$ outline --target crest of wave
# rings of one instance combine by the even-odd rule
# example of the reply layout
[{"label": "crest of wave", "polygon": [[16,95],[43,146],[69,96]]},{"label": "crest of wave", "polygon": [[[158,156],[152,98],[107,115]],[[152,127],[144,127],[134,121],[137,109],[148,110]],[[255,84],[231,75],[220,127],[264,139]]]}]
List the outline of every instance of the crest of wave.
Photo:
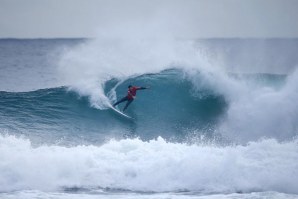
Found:
[{"label": "crest of wave", "polygon": [[[59,73],[69,87],[77,92],[81,95],[88,96],[90,99],[91,106],[101,109],[107,108],[110,104],[110,100],[104,92],[105,83],[109,80],[116,79],[121,82],[131,77],[149,73],[156,73],[169,68],[199,68],[208,66],[206,59],[195,46],[194,41],[174,39],[170,34],[154,35],[145,35],[132,33],[123,35],[113,34],[116,30],[99,34],[97,38],[88,40],[82,44],[72,49],[65,51],[60,60],[59,69]],[[115,93],[112,92],[111,98],[115,100]]]}]

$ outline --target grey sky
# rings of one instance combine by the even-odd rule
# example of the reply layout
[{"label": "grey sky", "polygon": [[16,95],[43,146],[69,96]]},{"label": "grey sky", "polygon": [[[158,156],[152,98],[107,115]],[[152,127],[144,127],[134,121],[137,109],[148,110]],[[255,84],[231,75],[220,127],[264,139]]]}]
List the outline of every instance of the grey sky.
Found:
[{"label": "grey sky", "polygon": [[180,38],[233,37],[298,37],[298,0],[171,0],[99,0],[0,0],[0,37],[8,38],[75,37],[95,37],[100,33],[104,32],[107,34],[117,34],[137,32],[137,34],[157,34],[169,33]]}]

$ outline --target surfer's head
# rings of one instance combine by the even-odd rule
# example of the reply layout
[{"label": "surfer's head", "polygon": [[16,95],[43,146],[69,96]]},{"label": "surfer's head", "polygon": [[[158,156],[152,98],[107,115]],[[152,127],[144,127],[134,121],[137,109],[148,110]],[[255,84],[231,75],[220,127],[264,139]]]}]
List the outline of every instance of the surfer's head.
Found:
[{"label": "surfer's head", "polygon": [[129,85],[128,88],[131,88],[132,86],[133,85]]}]

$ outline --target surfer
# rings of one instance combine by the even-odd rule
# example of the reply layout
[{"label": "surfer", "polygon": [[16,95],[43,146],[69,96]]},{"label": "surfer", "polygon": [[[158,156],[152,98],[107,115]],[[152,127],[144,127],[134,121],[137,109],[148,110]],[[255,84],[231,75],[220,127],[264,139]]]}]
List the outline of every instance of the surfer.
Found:
[{"label": "surfer", "polygon": [[136,94],[137,90],[149,89],[151,87],[138,87],[130,85],[128,87],[128,91],[126,92],[128,92],[127,96],[124,97],[118,101],[113,105],[114,107],[119,104],[123,102],[127,101],[127,102],[124,108],[123,109],[123,113],[131,103],[136,97]]}]

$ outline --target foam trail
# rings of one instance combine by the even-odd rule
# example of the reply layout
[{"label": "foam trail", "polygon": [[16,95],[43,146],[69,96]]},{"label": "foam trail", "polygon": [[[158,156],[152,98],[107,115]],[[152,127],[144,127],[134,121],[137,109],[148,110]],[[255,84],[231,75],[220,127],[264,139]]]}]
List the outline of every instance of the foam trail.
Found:
[{"label": "foam trail", "polygon": [[289,142],[280,143],[273,139],[250,143],[245,146],[234,146],[218,147],[210,145],[190,145],[167,142],[161,138],[147,142],[136,139],[130,139],[118,141],[111,141],[101,146],[74,146],[69,148],[56,146],[46,146],[32,147],[29,141],[11,136],[0,136],[0,192],[7,192],[18,190],[28,190],[52,191],[67,187],[91,188],[106,187],[117,189],[126,189],[136,191],[154,191],[158,192],[186,190],[205,193],[213,192],[226,193],[262,191],[273,191],[296,194],[298,193],[296,187],[298,178],[297,173],[298,165],[297,161],[298,155],[297,140]]}]

